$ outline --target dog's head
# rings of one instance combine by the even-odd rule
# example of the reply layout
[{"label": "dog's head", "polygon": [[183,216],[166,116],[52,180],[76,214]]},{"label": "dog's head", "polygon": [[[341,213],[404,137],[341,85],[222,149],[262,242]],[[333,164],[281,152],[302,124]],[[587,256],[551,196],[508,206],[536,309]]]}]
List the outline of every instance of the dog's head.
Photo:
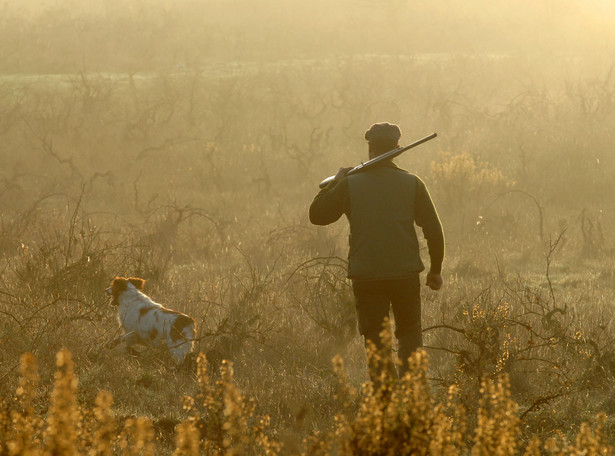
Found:
[{"label": "dog's head", "polygon": [[106,289],[107,294],[112,295],[112,305],[116,306],[119,304],[118,301],[119,296],[127,289],[129,283],[133,285],[137,290],[142,291],[145,284],[145,280],[143,279],[131,277],[129,278],[119,277],[115,277],[110,287]]}]

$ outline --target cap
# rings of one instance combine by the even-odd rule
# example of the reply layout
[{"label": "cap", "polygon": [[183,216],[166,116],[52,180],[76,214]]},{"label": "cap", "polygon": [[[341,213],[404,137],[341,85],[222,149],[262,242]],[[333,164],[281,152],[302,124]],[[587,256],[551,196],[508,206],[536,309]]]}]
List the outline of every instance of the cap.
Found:
[{"label": "cap", "polygon": [[401,134],[401,130],[397,125],[384,122],[385,123],[377,123],[372,125],[365,133],[365,139],[369,142],[396,142],[400,140]]}]

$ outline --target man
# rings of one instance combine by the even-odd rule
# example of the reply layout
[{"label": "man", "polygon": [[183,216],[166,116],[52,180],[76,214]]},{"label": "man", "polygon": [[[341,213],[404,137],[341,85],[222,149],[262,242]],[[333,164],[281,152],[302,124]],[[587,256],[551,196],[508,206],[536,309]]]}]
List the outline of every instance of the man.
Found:
[{"label": "man", "polygon": [[[421,227],[428,246],[430,261],[430,268],[426,278],[426,285],[435,291],[442,287],[441,269],[444,256],[444,237],[440,220],[424,183],[417,177],[400,168],[390,160],[386,160],[373,167],[349,176],[344,175],[352,168],[340,168],[334,179],[316,195],[309,209],[310,221],[316,225],[328,225],[338,220],[345,213],[350,225],[348,264],[348,276],[352,281],[360,334],[364,336],[366,345],[374,344],[376,350],[383,347],[380,335],[392,307],[395,324],[395,335],[398,341],[402,375],[408,368],[408,359],[414,350],[422,346],[421,305],[419,273],[425,269],[420,257],[418,241],[414,225]],[[379,123],[371,126],[365,134],[370,159],[399,147],[401,132],[397,124]],[[378,374],[370,368],[372,379]]]}]

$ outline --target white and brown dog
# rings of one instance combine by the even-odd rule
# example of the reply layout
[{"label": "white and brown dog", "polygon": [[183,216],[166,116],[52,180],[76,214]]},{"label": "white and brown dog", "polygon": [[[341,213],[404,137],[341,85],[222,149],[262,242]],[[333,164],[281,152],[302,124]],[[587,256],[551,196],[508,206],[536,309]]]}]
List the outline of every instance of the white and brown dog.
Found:
[{"label": "white and brown dog", "polygon": [[138,278],[115,277],[110,287],[105,291],[112,296],[112,305],[118,306],[119,320],[124,331],[123,338],[126,344],[126,350],[130,353],[134,353],[133,345],[137,344],[152,345],[166,345],[174,359],[180,363],[185,361],[187,355],[193,351],[193,341],[196,336],[196,325],[194,320],[187,315],[167,308],[153,301],[142,292],[146,280]]}]

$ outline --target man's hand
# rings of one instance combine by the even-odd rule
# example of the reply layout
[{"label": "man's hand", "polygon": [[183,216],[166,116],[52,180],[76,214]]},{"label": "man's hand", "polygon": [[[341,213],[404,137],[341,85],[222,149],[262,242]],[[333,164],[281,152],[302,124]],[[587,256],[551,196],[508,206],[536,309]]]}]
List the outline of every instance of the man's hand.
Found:
[{"label": "man's hand", "polygon": [[346,173],[352,169],[353,169],[352,167],[349,167],[345,168],[340,168],[334,178],[334,181],[337,181],[344,177]]},{"label": "man's hand", "polygon": [[434,290],[438,290],[442,287],[443,281],[441,274],[438,274],[430,272],[427,275],[426,280],[426,284],[430,289]]}]

